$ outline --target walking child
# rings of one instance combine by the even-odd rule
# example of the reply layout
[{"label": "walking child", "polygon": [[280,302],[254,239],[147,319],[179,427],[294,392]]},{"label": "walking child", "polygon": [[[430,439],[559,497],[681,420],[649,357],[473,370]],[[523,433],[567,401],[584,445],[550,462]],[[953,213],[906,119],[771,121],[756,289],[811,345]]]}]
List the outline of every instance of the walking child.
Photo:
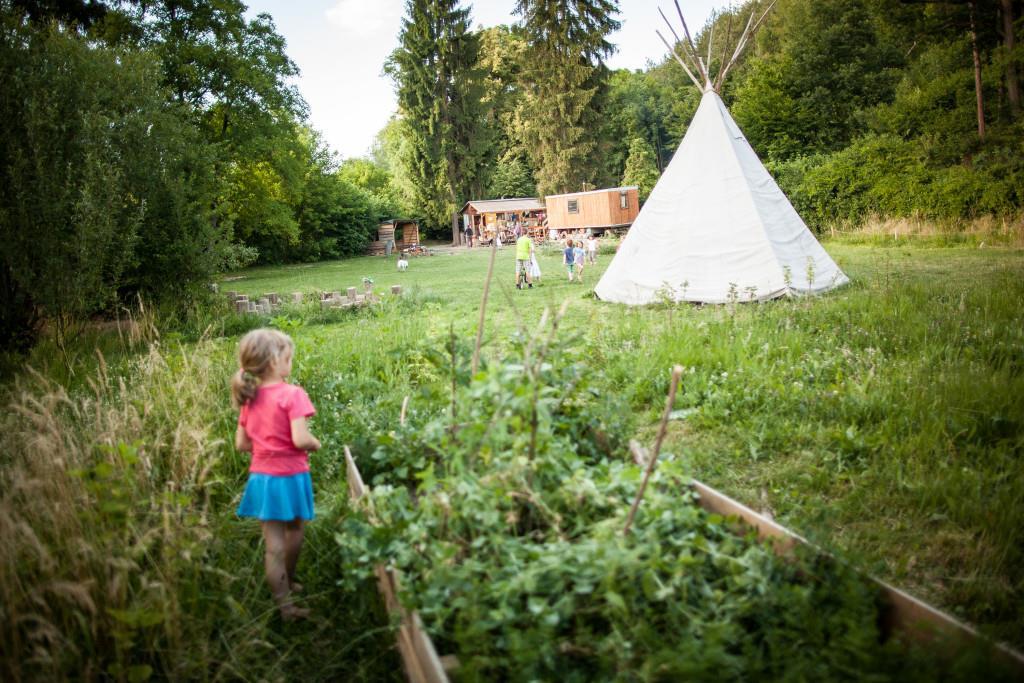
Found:
[{"label": "walking child", "polygon": [[568,281],[572,282],[574,278],[574,272],[575,258],[573,244],[573,240],[566,240],[566,247],[563,252],[563,262],[567,268],[568,276]]},{"label": "walking child", "polygon": [[597,247],[598,245],[596,237],[592,234],[588,236],[586,243],[586,247],[589,264],[596,264]]},{"label": "walking child", "polygon": [[284,382],[292,370],[294,343],[285,333],[269,329],[256,329],[246,334],[239,343],[240,370],[233,376],[231,384],[233,402],[240,410],[235,438],[236,449],[252,454],[249,477],[238,510],[240,516],[258,518],[261,523],[265,545],[264,563],[267,582],[283,619],[292,620],[308,616],[309,611],[295,605],[291,596],[302,588],[295,580],[295,570],[304,539],[304,523],[314,517],[312,485],[309,471],[308,452],[319,450],[322,444],[309,431],[306,421],[316,411],[302,387]]},{"label": "walking child", "polygon": [[573,250],[573,254],[576,270],[577,281],[582,282],[585,262],[585,254],[582,240],[578,240],[574,249]]}]

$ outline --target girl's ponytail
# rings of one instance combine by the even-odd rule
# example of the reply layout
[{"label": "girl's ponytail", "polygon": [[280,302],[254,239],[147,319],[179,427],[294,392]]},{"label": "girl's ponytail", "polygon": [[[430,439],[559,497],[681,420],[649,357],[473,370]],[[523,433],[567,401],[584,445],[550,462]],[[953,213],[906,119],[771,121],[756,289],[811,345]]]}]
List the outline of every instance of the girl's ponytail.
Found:
[{"label": "girl's ponytail", "polygon": [[256,396],[259,384],[259,379],[265,376],[274,360],[294,351],[293,341],[285,334],[276,330],[262,328],[250,331],[241,338],[239,345],[239,369],[231,378],[231,390],[233,403],[236,408],[246,404]]},{"label": "girl's ponytail", "polygon": [[245,369],[240,369],[232,376],[231,383],[231,390],[233,405],[237,408],[247,403],[255,397],[257,390],[257,385],[253,376],[245,372]]}]

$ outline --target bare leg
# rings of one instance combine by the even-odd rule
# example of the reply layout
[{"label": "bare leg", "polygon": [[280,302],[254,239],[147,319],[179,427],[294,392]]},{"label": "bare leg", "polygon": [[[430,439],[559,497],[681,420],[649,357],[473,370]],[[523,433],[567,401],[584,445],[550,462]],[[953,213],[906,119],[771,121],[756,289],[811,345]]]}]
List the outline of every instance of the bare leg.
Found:
[{"label": "bare leg", "polygon": [[297,608],[291,601],[291,593],[288,581],[286,538],[286,522],[269,520],[262,523],[265,545],[265,569],[267,581],[274,599],[278,606],[283,618],[289,620],[308,616],[308,610]]},{"label": "bare leg", "polygon": [[289,586],[292,593],[303,588],[296,580],[296,569],[298,558],[302,548],[304,540],[304,521],[298,518],[294,520],[286,523],[285,538],[286,562],[286,567]]}]

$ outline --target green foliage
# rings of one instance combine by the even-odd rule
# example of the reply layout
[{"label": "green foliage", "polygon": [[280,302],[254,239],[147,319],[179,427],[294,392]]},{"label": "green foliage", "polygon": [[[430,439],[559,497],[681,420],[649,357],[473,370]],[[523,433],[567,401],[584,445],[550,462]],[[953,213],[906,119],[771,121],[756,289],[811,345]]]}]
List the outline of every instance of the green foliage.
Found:
[{"label": "green foliage", "polygon": [[645,201],[652,191],[660,176],[652,150],[643,138],[634,138],[630,144],[629,156],[626,161],[622,181],[622,185],[636,185],[639,189],[639,198],[641,203]]},{"label": "green foliage", "polygon": [[632,140],[638,137],[642,138],[654,152],[656,167],[659,172],[666,166],[675,147],[681,137],[669,131],[672,123],[674,107],[681,101],[689,101],[694,94],[684,84],[673,81],[670,86],[663,82],[664,78],[671,80],[682,72],[676,64],[668,64],[661,67],[653,67],[647,71],[618,70],[613,72],[609,80],[607,108],[608,115],[602,134],[606,140],[614,142],[615,146],[609,153],[608,162],[615,170],[615,175],[625,166]]},{"label": "green foliage", "polygon": [[601,113],[608,71],[602,62],[614,49],[606,37],[620,26],[614,18],[619,6],[614,0],[588,0],[581,2],[518,0],[514,12],[521,17],[521,31],[527,43],[521,69],[521,94],[515,114],[515,131],[536,173],[538,194],[544,195],[579,190],[584,182],[596,181],[595,169],[601,167],[594,159],[602,151],[599,137]]},{"label": "green foliage", "polygon": [[532,174],[527,163],[522,157],[506,154],[498,163],[493,173],[489,190],[487,196],[491,198],[508,198],[531,197],[536,196],[537,192],[532,178]]},{"label": "green foliage", "polygon": [[890,97],[895,81],[891,70],[900,63],[894,47],[882,41],[871,17],[870,3],[865,0],[825,0],[818,2],[795,2],[786,4],[776,11],[768,39],[776,42],[774,49],[751,63],[742,83],[738,86],[732,112],[754,148],[774,159],[786,159],[795,155],[840,149],[859,134],[861,128],[856,113]]},{"label": "green foliage", "polygon": [[222,267],[230,246],[223,226],[219,228],[210,209],[216,189],[211,158],[177,107],[168,106],[158,85],[158,66],[148,54],[93,47],[80,38],[57,31],[34,31],[5,22],[3,27],[2,78],[5,91],[25,93],[24,97],[4,99],[0,143],[3,147],[5,180],[0,191],[0,220],[6,237],[1,248],[6,291],[3,340],[5,347],[21,333],[14,306],[37,307],[46,315],[61,321],[87,315],[112,305],[119,290],[159,294],[178,293],[210,278]]}]

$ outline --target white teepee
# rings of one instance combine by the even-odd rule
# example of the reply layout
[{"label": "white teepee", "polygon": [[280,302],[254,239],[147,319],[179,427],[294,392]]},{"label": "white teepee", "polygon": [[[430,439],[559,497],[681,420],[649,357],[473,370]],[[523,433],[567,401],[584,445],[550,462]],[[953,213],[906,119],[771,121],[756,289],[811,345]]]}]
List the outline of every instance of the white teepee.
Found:
[{"label": "white teepee", "polygon": [[[791,293],[801,294],[822,292],[849,281],[817,241],[751,148],[716,91],[732,62],[722,69],[713,85],[697,52],[684,50],[692,68],[704,78],[703,86],[674,50],[673,54],[705,94],[678,149],[656,185],[595,290],[601,300],[637,305],[666,300],[718,303],[769,299]],[[752,32],[749,22],[733,56],[733,62]],[[692,45],[684,23],[687,41]]]}]

